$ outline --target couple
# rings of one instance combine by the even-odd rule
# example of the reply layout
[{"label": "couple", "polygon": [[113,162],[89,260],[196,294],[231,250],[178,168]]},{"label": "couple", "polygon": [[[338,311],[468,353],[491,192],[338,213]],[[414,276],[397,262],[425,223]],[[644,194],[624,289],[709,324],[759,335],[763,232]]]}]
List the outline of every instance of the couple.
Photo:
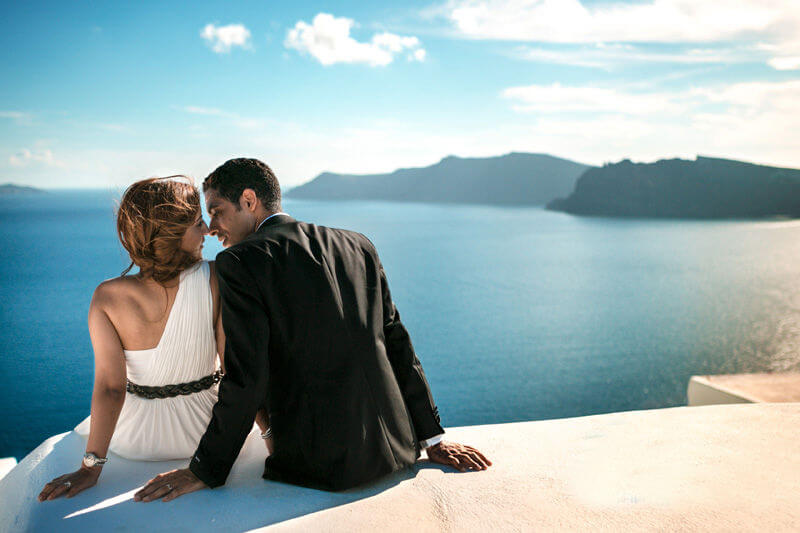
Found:
[{"label": "couple", "polygon": [[[202,220],[199,193],[192,184],[168,177],[138,181],[125,192],[119,207],[116,229],[133,262],[122,276],[102,283],[96,290],[89,310],[89,329],[95,356],[95,379],[90,416],[75,429],[89,439],[80,469],[52,480],[40,493],[39,501],[74,495],[96,484],[109,450],[128,459],[161,460],[191,457],[188,468],[166,472],[149,481],[134,497],[135,501],[169,500],[200,489],[223,485],[255,421],[267,446],[264,478],[328,490],[346,490],[413,464],[424,448],[430,461],[464,470],[483,470],[492,464],[477,449],[442,440],[443,430],[424,373],[390,295],[385,274],[373,244],[362,234],[300,222],[282,212],[279,183],[270,168],[260,160],[240,158],[227,161],[204,179],[203,188],[210,224]],[[226,248],[213,262],[202,262],[203,235],[216,235]],[[125,276],[134,264],[140,268],[137,275]]]}]

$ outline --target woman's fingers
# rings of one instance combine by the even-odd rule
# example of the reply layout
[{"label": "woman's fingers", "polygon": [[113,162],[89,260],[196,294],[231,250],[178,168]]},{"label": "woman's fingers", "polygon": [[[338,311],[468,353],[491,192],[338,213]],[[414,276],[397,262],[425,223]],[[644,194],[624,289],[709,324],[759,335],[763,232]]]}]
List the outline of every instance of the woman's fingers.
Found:
[{"label": "woman's fingers", "polygon": [[88,472],[82,469],[72,473],[63,475],[45,485],[44,489],[40,493],[38,497],[39,501],[52,500],[64,495],[71,497],[96,484],[99,473]]},{"label": "woman's fingers", "polygon": [[64,480],[68,476],[65,474],[54,479],[50,482],[46,484],[42,491],[40,493],[38,497],[39,501],[43,501],[47,499],[58,487],[62,485]]},{"label": "woman's fingers", "polygon": [[66,484],[62,483],[55,488],[49,495],[46,500],[52,500],[57,498],[66,493],[70,490],[71,486]]}]

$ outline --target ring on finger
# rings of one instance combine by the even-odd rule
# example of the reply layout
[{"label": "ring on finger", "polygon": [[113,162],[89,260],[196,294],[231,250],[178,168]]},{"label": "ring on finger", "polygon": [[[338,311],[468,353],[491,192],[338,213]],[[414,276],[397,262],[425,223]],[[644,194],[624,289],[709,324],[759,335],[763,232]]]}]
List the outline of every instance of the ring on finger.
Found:
[{"label": "ring on finger", "polygon": [[173,486],[169,483],[167,483],[166,486],[167,487],[169,491],[172,491],[173,490]]},{"label": "ring on finger", "polygon": [[66,487],[67,491],[68,490],[71,488],[72,484],[70,481],[64,481],[62,485]]}]

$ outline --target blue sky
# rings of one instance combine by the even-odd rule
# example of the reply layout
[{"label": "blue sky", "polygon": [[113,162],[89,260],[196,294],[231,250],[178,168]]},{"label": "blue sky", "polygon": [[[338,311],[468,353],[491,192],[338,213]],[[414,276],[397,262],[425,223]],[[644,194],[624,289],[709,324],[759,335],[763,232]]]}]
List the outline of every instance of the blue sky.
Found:
[{"label": "blue sky", "polygon": [[445,2],[362,3],[358,2],[300,2],[293,4],[259,2],[193,3],[141,2],[122,4],[31,2],[4,6],[1,26],[3,81],[0,86],[0,180],[45,187],[116,187],[146,176],[185,173],[201,178],[229,157],[253,156],[270,163],[284,186],[298,185],[323,171],[365,173],[432,164],[447,155],[485,156],[517,151],[542,152],[593,164],[628,158],[645,162],[665,157],[719,156],[800,168],[800,4],[793,0],[640,0],[629,2],[562,0],[453,0]]}]

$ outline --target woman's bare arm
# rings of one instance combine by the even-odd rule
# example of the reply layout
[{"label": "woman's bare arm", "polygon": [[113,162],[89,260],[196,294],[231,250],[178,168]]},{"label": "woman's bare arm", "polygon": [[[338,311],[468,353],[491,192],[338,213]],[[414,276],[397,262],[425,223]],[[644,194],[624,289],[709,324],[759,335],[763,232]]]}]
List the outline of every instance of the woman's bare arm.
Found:
[{"label": "woman's bare arm", "polygon": [[[120,413],[125,400],[126,390],[126,369],[123,349],[119,336],[106,311],[111,299],[106,285],[102,283],[94,293],[90,306],[88,322],[95,362],[95,375],[91,406],[90,431],[86,451],[105,458]],[[103,465],[89,468],[82,464],[76,472],[61,476],[48,483],[39,495],[39,501],[51,500],[63,495],[71,497],[96,483]]]}]

